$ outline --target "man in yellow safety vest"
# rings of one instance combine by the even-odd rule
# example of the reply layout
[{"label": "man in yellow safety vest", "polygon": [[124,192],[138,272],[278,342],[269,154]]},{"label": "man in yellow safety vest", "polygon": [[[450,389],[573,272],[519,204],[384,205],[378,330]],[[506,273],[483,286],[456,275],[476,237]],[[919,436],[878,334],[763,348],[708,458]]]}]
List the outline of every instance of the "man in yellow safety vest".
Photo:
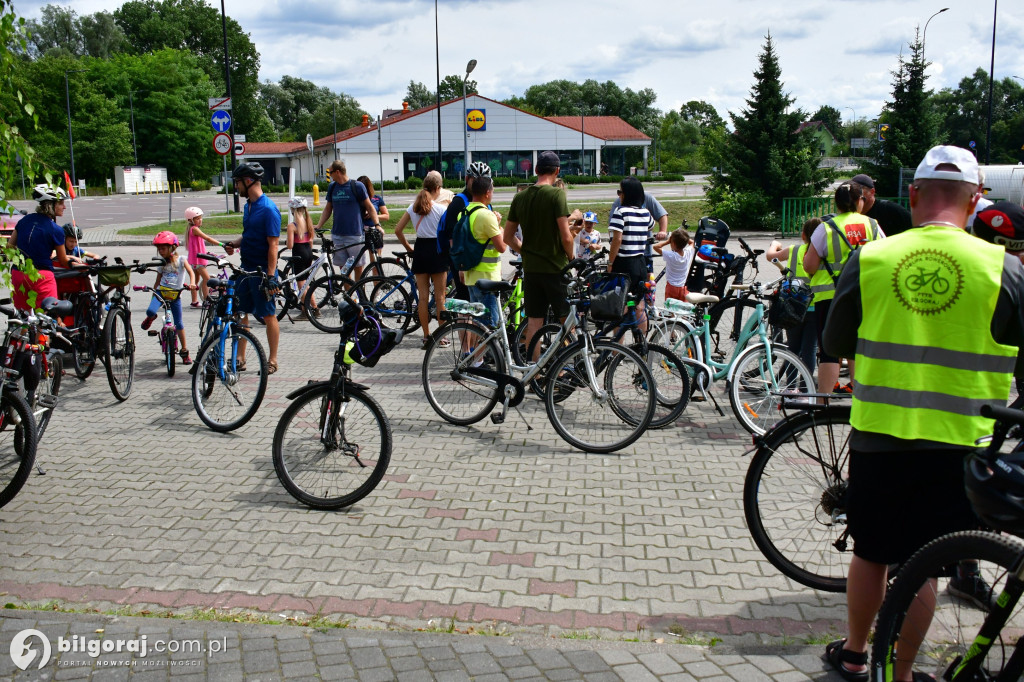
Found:
[{"label": "man in yellow safety vest", "polygon": [[[837,356],[857,358],[851,421],[848,502],[849,529],[855,544],[847,580],[848,637],[826,647],[827,659],[846,680],[867,682],[866,653],[870,628],[885,595],[887,565],[903,562],[928,541],[950,532],[978,527],[963,487],[963,458],[978,438],[991,433],[992,423],[978,414],[983,403],[1005,405],[1024,333],[1024,271],[1019,260],[963,231],[978,199],[978,165],[971,151],[942,145],[930,150],[916,170],[910,196],[914,228],[891,238],[867,244],[852,254],[839,279],[822,338],[827,351]],[[892,679],[911,681],[913,653],[901,650]],[[979,575],[957,576],[973,583],[970,598],[987,589]],[[932,618],[927,607],[907,618]],[[986,607],[991,595],[982,595],[976,601]]]}]

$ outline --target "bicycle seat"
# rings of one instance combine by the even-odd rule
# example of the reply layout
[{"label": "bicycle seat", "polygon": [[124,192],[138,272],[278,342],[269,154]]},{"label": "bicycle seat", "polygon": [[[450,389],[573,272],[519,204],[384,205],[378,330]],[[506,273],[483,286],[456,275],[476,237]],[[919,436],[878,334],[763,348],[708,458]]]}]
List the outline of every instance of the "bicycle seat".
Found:
[{"label": "bicycle seat", "polygon": [[518,268],[522,266],[522,259],[520,256],[520,258],[509,261],[509,265]]},{"label": "bicycle seat", "polygon": [[407,251],[404,250],[400,251],[393,251],[391,252],[394,257],[401,259],[408,258],[411,254]]},{"label": "bicycle seat", "polygon": [[686,302],[696,305],[708,303],[716,303],[721,300],[718,296],[689,292],[685,298]]},{"label": "bicycle seat", "polygon": [[480,290],[487,292],[499,293],[510,292],[514,289],[514,285],[508,282],[499,280],[495,281],[489,280],[478,280],[476,283]]},{"label": "bicycle seat", "polygon": [[43,299],[41,306],[44,311],[52,317],[62,317],[72,314],[73,310],[73,302],[69,300],[59,300],[53,297],[48,297]]},{"label": "bicycle seat", "polygon": [[222,287],[227,286],[228,280],[217,278],[211,278],[207,281],[208,287]]}]

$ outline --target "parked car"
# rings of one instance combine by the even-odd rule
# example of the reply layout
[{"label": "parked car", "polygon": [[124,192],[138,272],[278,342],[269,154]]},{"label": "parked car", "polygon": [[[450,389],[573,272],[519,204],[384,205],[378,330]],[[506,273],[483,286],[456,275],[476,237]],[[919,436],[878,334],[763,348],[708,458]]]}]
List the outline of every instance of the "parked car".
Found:
[{"label": "parked car", "polygon": [[0,207],[0,238],[7,239],[13,232],[16,224],[27,212],[23,210],[19,211],[15,210],[14,214],[5,212],[7,210]]}]

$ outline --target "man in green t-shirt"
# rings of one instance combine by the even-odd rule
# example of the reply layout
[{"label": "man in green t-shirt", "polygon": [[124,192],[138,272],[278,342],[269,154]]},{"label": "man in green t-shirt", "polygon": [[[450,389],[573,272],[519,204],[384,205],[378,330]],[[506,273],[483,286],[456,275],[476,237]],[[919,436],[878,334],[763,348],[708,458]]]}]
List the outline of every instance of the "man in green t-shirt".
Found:
[{"label": "man in green t-shirt", "polygon": [[[489,242],[480,263],[465,272],[465,283],[469,290],[469,297],[472,302],[484,303],[489,312],[489,323],[492,328],[498,325],[498,301],[495,294],[480,290],[475,284],[480,280],[501,280],[501,254],[507,250],[499,228],[497,216],[489,207],[493,196],[493,182],[490,176],[473,177],[471,185],[472,201],[467,207],[467,211],[471,212],[469,218],[471,233],[478,242]],[[472,211],[479,206],[481,210]]]},{"label": "man in green t-shirt", "polygon": [[[558,318],[566,317],[569,309],[565,285],[561,279],[560,272],[573,256],[573,238],[569,226],[565,192],[552,186],[559,174],[560,166],[559,156],[550,150],[539,154],[536,170],[538,175],[537,183],[514,196],[504,228],[504,242],[522,255],[524,276],[523,285],[525,313],[528,319],[526,344],[543,324],[549,307]],[[522,241],[516,237],[516,232],[521,223],[523,230]]]}]

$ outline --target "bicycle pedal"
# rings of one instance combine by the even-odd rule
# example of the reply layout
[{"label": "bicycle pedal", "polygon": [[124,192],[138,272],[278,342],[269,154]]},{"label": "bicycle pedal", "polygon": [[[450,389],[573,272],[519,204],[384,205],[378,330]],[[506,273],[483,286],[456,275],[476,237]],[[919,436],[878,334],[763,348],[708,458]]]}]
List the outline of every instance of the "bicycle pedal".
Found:
[{"label": "bicycle pedal", "polygon": [[49,395],[36,395],[36,405],[41,408],[47,409],[51,409],[55,407],[58,400],[57,396]]},{"label": "bicycle pedal", "polygon": [[159,335],[159,330],[158,330],[151,329],[147,331],[147,335],[151,337],[155,337]]},{"label": "bicycle pedal", "polygon": [[496,425],[500,425],[504,423],[505,419],[505,415],[498,413],[492,413],[490,416],[492,423]]}]

